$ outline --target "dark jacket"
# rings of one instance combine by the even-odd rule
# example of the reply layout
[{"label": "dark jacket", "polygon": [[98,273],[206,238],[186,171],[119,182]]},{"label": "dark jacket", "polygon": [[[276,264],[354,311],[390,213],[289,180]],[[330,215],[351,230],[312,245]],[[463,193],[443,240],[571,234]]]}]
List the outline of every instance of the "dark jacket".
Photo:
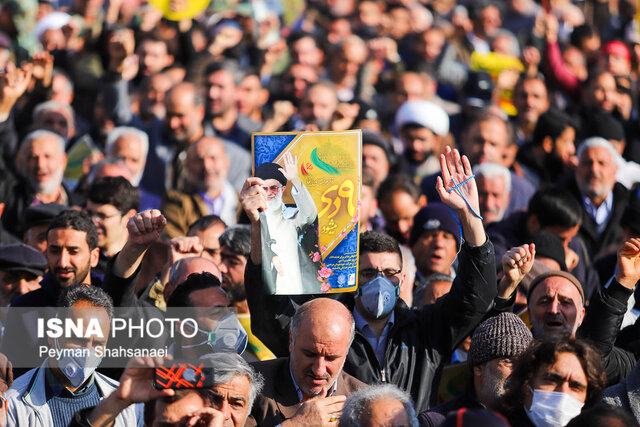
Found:
[{"label": "dark jacket", "polygon": [[484,406],[477,400],[473,383],[470,383],[464,394],[455,398],[449,400],[427,411],[422,412],[417,416],[421,427],[438,427],[443,425],[446,417],[449,412],[458,410],[462,408],[474,409],[477,408],[484,408]]},{"label": "dark jacket", "polygon": [[[357,330],[343,370],[367,384],[392,383],[409,392],[416,404],[416,411],[424,411],[434,404],[442,368],[457,345],[472,331],[492,305],[493,299],[497,293],[494,252],[492,243],[487,239],[486,243],[478,248],[464,244],[458,257],[459,263],[458,274],[453,283],[450,293],[433,304],[419,309],[410,309],[399,299],[394,309],[395,321],[388,335],[384,362],[381,366],[371,345],[361,333]],[[265,296],[259,267],[248,263],[245,278],[249,307],[252,314],[252,330],[276,354],[286,351],[287,345],[289,320],[295,311],[296,304],[303,301],[275,296]],[[352,302],[346,304],[352,309]]]},{"label": "dark jacket", "polygon": [[637,360],[633,353],[614,346],[615,340],[620,330],[624,315],[627,309],[627,301],[633,291],[624,287],[614,279],[608,287],[600,290],[586,311],[585,319],[577,332],[577,336],[591,341],[603,356],[608,385],[616,384],[626,377],[633,368]]},{"label": "dark jacket", "polygon": [[581,195],[574,176],[567,184],[566,187],[570,193],[574,195],[582,208],[582,224],[579,231],[579,235],[585,243],[588,250],[592,258],[595,259],[602,255],[613,245],[619,245],[622,235],[622,227],[621,222],[622,216],[629,202],[629,192],[621,183],[616,183],[613,189],[613,207],[605,229],[599,237],[597,231],[597,226],[594,220],[587,212],[584,207]]},{"label": "dark jacket", "polygon": [[[278,425],[287,419],[292,418],[300,407],[301,403],[291,376],[289,365],[289,358],[281,358],[273,360],[258,362],[252,366],[265,377],[265,386],[253,405],[250,416],[245,425],[249,427],[253,426],[270,427]],[[343,395],[347,397],[356,391],[367,386],[343,371],[338,376],[335,396]]]}]

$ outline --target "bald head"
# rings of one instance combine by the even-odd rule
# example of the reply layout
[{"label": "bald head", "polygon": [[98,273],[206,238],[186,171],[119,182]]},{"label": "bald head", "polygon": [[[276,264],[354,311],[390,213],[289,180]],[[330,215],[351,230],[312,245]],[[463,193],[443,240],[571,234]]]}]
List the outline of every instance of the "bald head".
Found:
[{"label": "bald head", "polygon": [[204,108],[203,99],[197,88],[193,83],[187,82],[183,82],[172,87],[167,93],[165,97],[165,106],[166,110],[165,125],[170,132],[172,138],[179,143],[193,143],[202,133],[202,121],[204,117]]},{"label": "bald head", "polygon": [[[351,313],[344,304],[329,298],[318,298],[304,304],[298,308],[292,320],[291,327],[292,338],[295,339],[296,335],[301,332],[301,325],[305,325],[312,329],[331,331],[337,334],[349,334],[349,345],[353,338],[355,331],[355,324]],[[327,317],[327,313],[332,314]]]},{"label": "bald head", "polygon": [[171,268],[169,275],[169,280],[164,289],[164,296],[166,302],[168,300],[171,294],[179,284],[184,282],[190,274],[207,272],[212,274],[218,278],[221,282],[221,273],[217,265],[208,259],[200,257],[190,257],[181,259],[175,262]]},{"label": "bald head", "polygon": [[326,395],[327,390],[332,388],[343,367],[355,330],[354,320],[348,309],[341,303],[329,298],[318,298],[302,305],[296,312],[292,320],[290,335],[290,368],[296,383],[299,387],[303,396],[303,401],[319,395]]}]

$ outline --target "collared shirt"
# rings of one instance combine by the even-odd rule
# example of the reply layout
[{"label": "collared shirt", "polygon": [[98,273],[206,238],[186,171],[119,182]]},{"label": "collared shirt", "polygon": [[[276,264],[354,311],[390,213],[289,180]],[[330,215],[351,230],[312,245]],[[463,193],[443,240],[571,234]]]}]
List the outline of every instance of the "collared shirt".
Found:
[{"label": "collared shirt", "polygon": [[[303,394],[297,383],[291,370],[291,366],[289,366],[290,375],[297,393],[300,402],[302,402],[303,398]],[[336,380],[331,388],[331,389],[327,394],[326,398],[327,397],[331,396],[336,392],[337,388],[338,377],[336,377]]]},{"label": "collared shirt", "polygon": [[214,215],[220,216],[224,205],[224,193],[225,192],[221,191],[219,196],[215,198],[211,198],[207,193],[203,191],[199,191],[198,194],[202,199],[205,205],[209,208],[210,212]]},{"label": "collared shirt", "polygon": [[595,206],[595,204],[587,197],[583,196],[583,204],[587,212],[597,224],[597,231],[599,235],[603,233],[606,228],[607,223],[613,209],[613,192],[610,192],[606,199],[599,206]]},{"label": "collared shirt", "polygon": [[373,348],[377,358],[379,360],[380,366],[384,368],[384,360],[388,335],[394,323],[395,315],[393,311],[381,333],[380,338],[377,338],[376,334],[359,312],[354,308],[353,313],[356,329],[361,332]]}]

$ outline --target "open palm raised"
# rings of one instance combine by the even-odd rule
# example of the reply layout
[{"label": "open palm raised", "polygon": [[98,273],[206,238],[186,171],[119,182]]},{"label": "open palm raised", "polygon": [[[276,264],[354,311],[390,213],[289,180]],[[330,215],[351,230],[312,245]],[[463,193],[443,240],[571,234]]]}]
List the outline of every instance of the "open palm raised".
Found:
[{"label": "open palm raised", "polygon": [[440,197],[443,202],[453,209],[459,212],[469,212],[477,216],[480,216],[477,186],[474,179],[470,179],[473,175],[470,163],[466,156],[461,156],[457,149],[453,150],[447,146],[444,154],[440,155],[440,159],[442,178],[438,176],[436,188]]}]

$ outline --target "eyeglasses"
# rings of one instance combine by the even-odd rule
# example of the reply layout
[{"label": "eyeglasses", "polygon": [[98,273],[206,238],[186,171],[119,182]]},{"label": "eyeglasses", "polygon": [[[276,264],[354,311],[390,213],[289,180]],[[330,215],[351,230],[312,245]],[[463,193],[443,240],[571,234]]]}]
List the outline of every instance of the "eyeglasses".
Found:
[{"label": "eyeglasses", "polygon": [[121,214],[120,210],[111,215],[107,215],[103,213],[99,212],[94,212],[85,209],[85,213],[93,220],[100,221],[98,222],[103,222],[106,220],[116,216],[121,215]]},{"label": "eyeglasses", "polygon": [[261,187],[263,188],[265,192],[270,193],[278,192],[282,187],[281,185],[273,185],[271,186],[265,186]]},{"label": "eyeglasses", "polygon": [[400,281],[400,277],[399,276],[402,270],[398,269],[378,269],[371,268],[367,269],[359,270],[359,274],[361,285],[367,282],[375,277],[379,274],[381,274],[390,280],[394,285],[398,285]]}]

